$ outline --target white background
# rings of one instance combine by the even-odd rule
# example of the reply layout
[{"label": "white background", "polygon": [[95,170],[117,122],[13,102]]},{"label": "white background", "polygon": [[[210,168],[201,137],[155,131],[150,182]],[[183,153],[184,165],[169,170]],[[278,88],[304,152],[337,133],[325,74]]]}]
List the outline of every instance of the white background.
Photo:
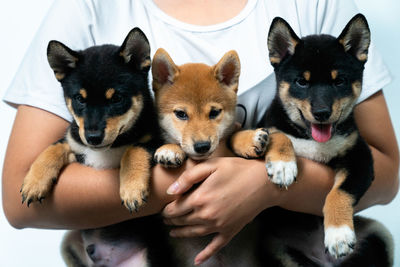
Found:
[{"label": "white background", "polygon": [[[10,1],[0,0],[0,96],[2,95],[10,83],[25,52],[42,20],[53,0],[16,0]],[[383,56],[392,73],[394,80],[384,91],[389,107],[397,135],[397,139],[400,140],[400,46],[400,0],[383,0],[379,1],[369,0],[356,0],[361,12],[365,14],[371,27],[373,40]],[[29,229],[19,230],[13,229],[5,219],[4,214],[0,211],[0,252],[1,266],[12,267],[28,266],[33,267],[64,266],[59,252],[59,246],[63,231]],[[361,213],[367,216],[377,218],[389,228],[395,238],[396,248],[396,267],[400,267],[400,193],[391,204],[384,206],[376,206]],[[0,102],[0,172],[3,161],[9,135],[15,114],[15,110]]]}]

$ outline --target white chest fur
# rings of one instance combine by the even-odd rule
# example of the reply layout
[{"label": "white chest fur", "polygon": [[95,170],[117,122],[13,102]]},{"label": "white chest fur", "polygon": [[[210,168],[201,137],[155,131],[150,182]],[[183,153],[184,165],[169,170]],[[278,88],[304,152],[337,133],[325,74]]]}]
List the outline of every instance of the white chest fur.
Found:
[{"label": "white chest fur", "polygon": [[84,157],[84,164],[91,167],[98,169],[108,169],[115,168],[119,167],[121,159],[128,146],[124,146],[116,148],[112,148],[94,149],[90,148],[75,141],[71,136],[68,131],[67,137],[67,141],[70,146],[72,150],[75,154],[82,154]]},{"label": "white chest fur", "polygon": [[320,143],[315,141],[311,139],[303,139],[294,137],[290,135],[287,135],[291,140],[295,150],[296,156],[304,157],[319,162],[326,163],[336,156],[344,154],[347,150],[353,146],[357,138],[357,134],[358,133],[354,132],[348,136],[336,135],[328,141],[324,143]]}]

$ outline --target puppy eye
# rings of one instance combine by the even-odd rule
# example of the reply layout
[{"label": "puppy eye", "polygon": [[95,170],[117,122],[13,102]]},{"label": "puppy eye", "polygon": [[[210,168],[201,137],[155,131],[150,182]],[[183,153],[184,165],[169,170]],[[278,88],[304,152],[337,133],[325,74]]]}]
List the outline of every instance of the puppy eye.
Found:
[{"label": "puppy eye", "polygon": [[295,81],[296,83],[296,85],[302,88],[307,88],[309,86],[309,82],[304,78],[299,78]]},{"label": "puppy eye", "polygon": [[344,85],[346,81],[345,80],[344,78],[336,78],[334,81],[334,85],[336,86],[340,86]]},{"label": "puppy eye", "polygon": [[122,102],[123,99],[121,95],[117,94],[114,94],[111,99],[111,102],[114,103],[118,103]]},{"label": "puppy eye", "polygon": [[80,94],[78,94],[74,96],[75,100],[81,104],[85,104],[86,103],[86,99]]},{"label": "puppy eye", "polygon": [[214,118],[218,117],[222,110],[220,109],[212,109],[209,114],[209,118],[212,119],[216,119]]},{"label": "puppy eye", "polygon": [[181,110],[175,110],[174,113],[177,118],[181,120],[188,120],[189,118],[186,112]]}]

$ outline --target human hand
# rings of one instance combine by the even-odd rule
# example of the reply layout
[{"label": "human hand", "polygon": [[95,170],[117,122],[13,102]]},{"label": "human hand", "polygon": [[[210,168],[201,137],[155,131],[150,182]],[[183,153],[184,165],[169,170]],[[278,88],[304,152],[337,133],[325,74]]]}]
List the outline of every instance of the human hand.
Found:
[{"label": "human hand", "polygon": [[[195,266],[205,261],[227,244],[240,230],[265,208],[276,205],[274,195],[280,191],[268,181],[264,162],[260,160],[247,160],[235,157],[226,158],[214,158],[199,164],[190,169],[186,170],[168,190],[168,194],[181,194],[186,193],[166,206],[163,211],[163,215],[167,224],[176,226],[169,234],[174,237],[190,237],[203,236],[215,233],[214,239],[195,257]],[[187,192],[193,185],[202,182],[195,190]]]}]

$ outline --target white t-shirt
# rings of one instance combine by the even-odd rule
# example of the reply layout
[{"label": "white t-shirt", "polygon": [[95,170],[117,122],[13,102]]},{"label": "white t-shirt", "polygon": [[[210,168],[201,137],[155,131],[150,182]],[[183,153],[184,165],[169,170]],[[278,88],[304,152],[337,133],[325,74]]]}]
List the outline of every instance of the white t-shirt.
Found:
[{"label": "white t-shirt", "polygon": [[[226,51],[234,49],[238,52],[241,63],[241,72],[239,84],[239,102],[245,106],[247,111],[246,127],[254,126],[264,113],[274,96],[275,88],[273,69],[268,60],[267,38],[269,27],[274,17],[279,16],[287,20],[299,37],[314,34],[324,33],[338,36],[348,21],[358,12],[353,0],[311,0],[305,1],[283,0],[249,0],[244,9],[235,17],[225,22],[209,26],[192,25],[178,21],[162,11],[150,0],[129,0],[107,1],[83,0],[56,0],[50,9],[27,52],[19,69],[3,100],[8,103],[29,105],[49,111],[69,121],[71,117],[65,105],[60,84],[55,78],[47,62],[46,51],[49,40],[58,40],[75,50],[81,50],[93,45],[110,44],[121,45],[128,32],[134,27],[140,27],[147,36],[150,42],[152,56],[160,46],[167,50],[176,64],[191,62],[201,62],[211,65],[216,64]],[[363,90],[360,98],[360,102],[382,88],[390,81],[390,75],[373,45],[369,49],[369,57],[365,68]]]}]

